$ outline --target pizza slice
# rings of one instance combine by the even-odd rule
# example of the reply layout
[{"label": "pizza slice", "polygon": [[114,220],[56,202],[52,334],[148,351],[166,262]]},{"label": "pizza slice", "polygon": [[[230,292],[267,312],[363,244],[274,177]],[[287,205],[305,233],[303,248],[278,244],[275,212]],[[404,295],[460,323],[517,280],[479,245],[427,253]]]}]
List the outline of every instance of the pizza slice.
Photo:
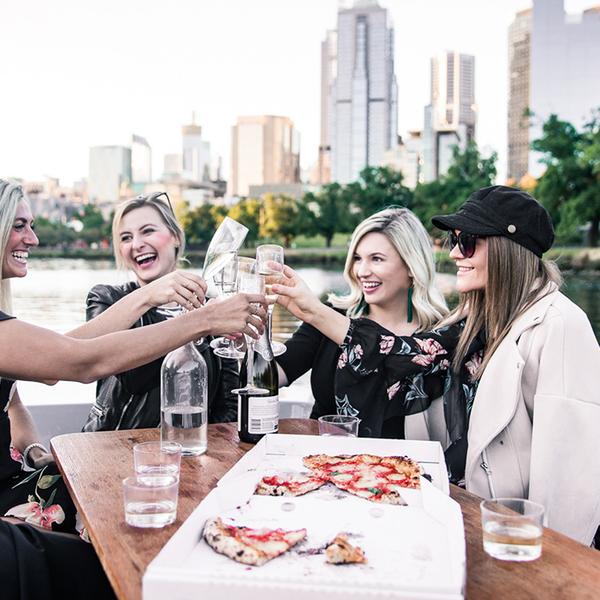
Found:
[{"label": "pizza slice", "polygon": [[367,560],[363,550],[359,546],[354,546],[348,541],[348,537],[344,534],[338,534],[330,543],[325,550],[326,558],[326,562],[333,564],[348,564],[367,563]]},{"label": "pizza slice", "polygon": [[284,553],[306,537],[306,529],[287,531],[280,529],[271,530],[266,528],[256,529],[226,524],[218,517],[207,521],[204,530],[204,537],[209,546],[219,553],[241,563],[254,566],[260,566],[272,559]]},{"label": "pizza slice", "polygon": [[298,473],[300,474],[280,475],[272,475],[264,476],[258,484],[255,491],[256,495],[277,496],[299,496],[315,490],[323,486],[327,481],[312,473]]}]

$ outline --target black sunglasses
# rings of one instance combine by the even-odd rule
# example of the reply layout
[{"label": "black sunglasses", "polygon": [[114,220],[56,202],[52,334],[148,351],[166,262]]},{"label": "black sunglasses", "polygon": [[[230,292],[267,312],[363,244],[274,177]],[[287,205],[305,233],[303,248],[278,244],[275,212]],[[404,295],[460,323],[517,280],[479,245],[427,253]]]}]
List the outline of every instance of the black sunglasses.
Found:
[{"label": "black sunglasses", "polygon": [[464,258],[470,258],[475,254],[477,239],[483,236],[462,232],[458,235],[452,230],[448,232],[448,240],[451,251],[457,244],[461,253]]},{"label": "black sunglasses", "polygon": [[[166,199],[166,203],[173,214],[174,215],[175,214],[168,195],[166,192],[156,192],[147,197],[149,201],[150,200],[153,200],[158,199],[163,197]],[[142,195],[141,195],[137,197],[141,199],[145,197],[146,196]]]}]

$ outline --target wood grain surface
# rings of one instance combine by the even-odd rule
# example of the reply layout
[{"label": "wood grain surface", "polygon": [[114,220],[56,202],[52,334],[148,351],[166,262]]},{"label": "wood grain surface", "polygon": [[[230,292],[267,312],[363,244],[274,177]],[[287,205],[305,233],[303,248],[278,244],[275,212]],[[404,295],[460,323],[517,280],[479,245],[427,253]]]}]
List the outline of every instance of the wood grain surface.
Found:
[{"label": "wood grain surface", "polygon": [[[238,441],[235,423],[209,425],[208,453],[200,457],[182,459],[177,521],[164,529],[136,529],[125,524],[121,484],[122,480],[133,473],[132,447],[135,443],[159,439],[158,429],[72,434],[55,437],[51,443],[53,452],[116,594],[120,600],[140,600],[142,576],[148,564],[217,482],[252,446]],[[600,599],[600,552],[585,547],[551,530],[544,530],[542,558],[529,563],[502,562],[491,558],[483,552],[479,504],[480,498],[451,485],[451,495],[462,507],[467,545],[467,577],[466,596],[469,600],[492,599],[528,600],[533,598],[548,599]],[[280,432],[292,434],[317,434],[316,420],[287,419],[280,422]]]}]

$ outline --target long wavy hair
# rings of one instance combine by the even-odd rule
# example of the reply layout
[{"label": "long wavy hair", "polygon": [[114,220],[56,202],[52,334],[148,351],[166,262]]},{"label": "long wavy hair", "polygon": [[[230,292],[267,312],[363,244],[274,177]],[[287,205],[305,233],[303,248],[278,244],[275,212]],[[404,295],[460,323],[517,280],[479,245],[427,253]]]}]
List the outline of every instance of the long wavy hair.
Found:
[{"label": "long wavy hair", "polygon": [[456,308],[438,326],[455,322],[466,316],[466,322],[453,358],[453,368],[458,371],[467,354],[469,346],[480,331],[486,331],[486,344],[482,362],[476,374],[477,379],[481,376],[494,352],[510,330],[516,319],[542,297],[554,289],[553,284],[560,287],[563,278],[554,262],[541,259],[528,249],[502,236],[489,236],[487,240],[487,262],[488,278],[485,289],[476,290],[461,294]]},{"label": "long wavy hair", "polygon": [[127,269],[127,266],[119,250],[119,232],[124,216],[137,209],[149,206],[158,212],[161,219],[167,228],[177,241],[177,245],[175,249],[175,256],[178,261],[184,260],[185,242],[185,234],[174,213],[170,204],[161,199],[167,195],[163,192],[158,192],[148,195],[141,195],[131,199],[126,200],[118,205],[113,218],[112,227],[112,236],[113,250],[117,267],[121,269]]},{"label": "long wavy hair", "polygon": [[[25,195],[21,186],[15,183],[6,180],[0,179],[0,266],[4,264],[6,249],[11,231],[13,227],[17,209],[19,202],[25,199]],[[10,281],[9,279],[0,278],[0,310],[8,313],[12,312],[12,299]]]},{"label": "long wavy hair", "polygon": [[344,277],[350,288],[350,293],[344,296],[330,294],[328,300],[334,307],[346,310],[346,314],[352,318],[367,315],[369,309],[361,287],[353,272],[354,256],[358,244],[365,235],[372,232],[384,234],[396,250],[408,268],[413,284],[412,303],[419,330],[427,330],[447,314],[448,310],[442,294],[434,285],[435,269],[430,239],[420,220],[407,208],[386,208],[363,220],[355,229],[351,238],[344,270]]}]

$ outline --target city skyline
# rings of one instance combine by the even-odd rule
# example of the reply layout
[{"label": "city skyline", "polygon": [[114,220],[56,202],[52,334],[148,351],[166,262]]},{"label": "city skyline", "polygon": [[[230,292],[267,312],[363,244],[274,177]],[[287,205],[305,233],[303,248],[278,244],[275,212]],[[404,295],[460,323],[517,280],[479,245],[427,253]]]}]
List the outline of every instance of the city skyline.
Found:
[{"label": "city skyline", "polygon": [[[338,1],[306,2],[263,0],[250,4],[235,0],[212,4],[184,0],[167,6],[166,2],[81,2],[58,0],[50,5],[37,0],[2,5],[0,18],[6,26],[0,41],[2,55],[11,57],[3,66],[7,88],[0,106],[0,175],[37,179],[47,175],[69,182],[86,176],[90,146],[127,144],[133,133],[145,137],[152,148],[152,173],[161,174],[164,155],[181,152],[181,126],[190,122],[192,110],[214,157],[221,156],[229,178],[231,128],[238,116],[275,114],[291,118],[301,135],[301,161],[304,169],[317,161],[320,124],[320,48],[327,31],[336,27]],[[421,0],[379,1],[380,6],[387,8],[396,31],[395,58],[398,87],[398,133],[423,127],[423,107],[429,99],[429,60],[438,52],[448,50],[474,55],[477,63],[476,98],[478,105],[478,141],[483,150],[494,149],[499,153],[499,180],[506,174],[506,140],[508,28],[518,11],[530,7],[528,0],[510,0],[500,3],[489,0]],[[574,14],[595,4],[593,0],[565,0],[565,11]]]}]

